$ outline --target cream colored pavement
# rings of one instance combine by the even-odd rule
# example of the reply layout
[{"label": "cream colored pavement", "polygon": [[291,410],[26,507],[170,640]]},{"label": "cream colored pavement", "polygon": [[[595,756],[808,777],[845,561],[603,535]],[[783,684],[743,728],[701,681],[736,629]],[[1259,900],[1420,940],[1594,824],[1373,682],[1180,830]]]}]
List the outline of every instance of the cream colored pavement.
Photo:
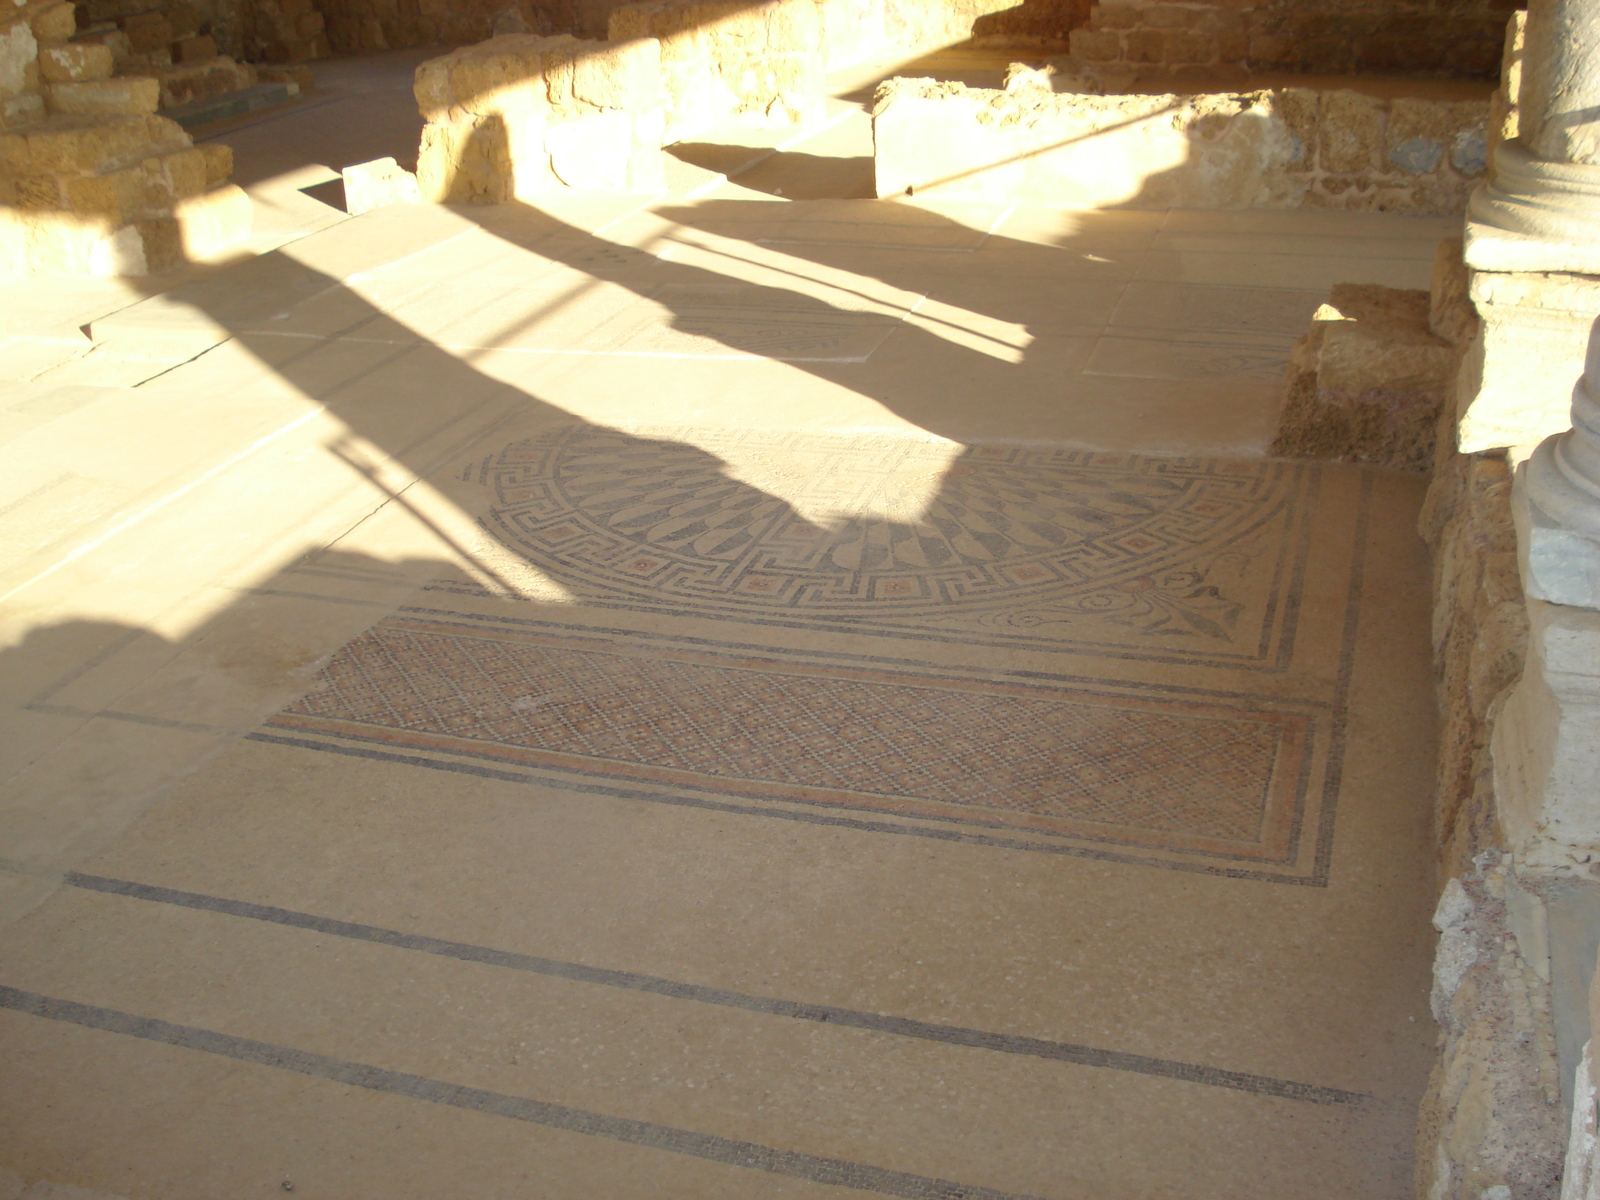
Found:
[{"label": "cream colored pavement", "polygon": [[[327,177],[289,161],[254,193],[282,215],[269,253],[160,283],[31,284],[7,294],[0,436],[3,639],[0,1169],[135,1198],[488,1196],[1392,1197],[1408,1194],[1410,1118],[1430,1061],[1427,819],[1432,737],[1425,555],[1413,532],[1420,482],[1377,470],[1262,465],[1289,345],[1336,281],[1423,287],[1448,221],[1333,213],[1063,212],[778,197],[811,157],[849,163],[852,116],[722,179],[709,151],[667,198],[590,197],[477,210],[393,208],[346,220],[298,191]],[[467,758],[414,728],[400,751],[339,733],[295,733],[283,711],[361,658],[374,636],[589,663],[597,647],[678,679],[826,679],[909,703],[930,686],[1003,705],[1052,698],[1192,715],[1198,702],[1308,725],[1297,850],[1274,868],[1209,866],[1204,845],[1132,852],[1072,831],[1051,851],[939,816],[726,795],[667,775],[647,785]],[[1264,640],[1220,633],[1238,660],[1157,651],[1165,626],[1050,640],[810,619],[784,623],[648,593],[516,539],[527,487],[618,454],[608,488],[712,476],[731,511],[773,504],[814,530],[906,528],[960,503],[988,459],[1058,486],[1140,487],[1173,471],[1259,482],[1264,532],[1212,554]],[[468,641],[409,620],[473,625]],[[902,760],[862,767],[859,791]]]}]

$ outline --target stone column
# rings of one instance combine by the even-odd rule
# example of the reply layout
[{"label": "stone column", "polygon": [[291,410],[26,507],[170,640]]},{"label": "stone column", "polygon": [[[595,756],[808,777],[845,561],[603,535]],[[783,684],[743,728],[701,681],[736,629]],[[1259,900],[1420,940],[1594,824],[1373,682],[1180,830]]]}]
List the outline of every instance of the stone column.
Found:
[{"label": "stone column", "polygon": [[1544,439],[1530,457],[1519,485],[1520,501],[1515,504],[1525,588],[1530,598],[1600,611],[1600,319],[1592,327],[1584,374],[1573,390],[1570,430]]},{"label": "stone column", "polygon": [[1479,270],[1505,272],[1552,271],[1600,274],[1600,0],[1529,0],[1519,97],[1519,136],[1496,147],[1489,180],[1476,191],[1468,205],[1466,262]]}]

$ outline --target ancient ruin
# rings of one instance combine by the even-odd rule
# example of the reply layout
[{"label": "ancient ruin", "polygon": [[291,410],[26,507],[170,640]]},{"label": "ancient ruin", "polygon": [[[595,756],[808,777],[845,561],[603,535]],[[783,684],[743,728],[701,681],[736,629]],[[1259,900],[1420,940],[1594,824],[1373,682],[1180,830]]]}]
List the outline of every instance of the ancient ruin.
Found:
[{"label": "ancient ruin", "polygon": [[215,1196],[968,1197],[974,1200],[1597,1200],[1600,1189],[1600,0],[761,0],[16,0],[0,26],[0,1024],[0,1200],[214,1200]]}]

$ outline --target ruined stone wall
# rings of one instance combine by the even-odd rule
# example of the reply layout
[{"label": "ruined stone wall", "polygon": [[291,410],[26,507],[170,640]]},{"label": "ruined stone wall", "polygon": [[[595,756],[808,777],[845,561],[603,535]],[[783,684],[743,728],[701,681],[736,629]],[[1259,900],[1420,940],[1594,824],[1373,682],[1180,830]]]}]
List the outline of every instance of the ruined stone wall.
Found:
[{"label": "ruined stone wall", "polygon": [[1499,66],[1502,32],[1517,0],[1256,0],[1103,0],[1095,6],[1085,27],[1071,35],[1072,53],[1091,63],[1167,71],[1226,68],[1323,74],[1396,73],[1492,79]]},{"label": "ruined stone wall", "polygon": [[1486,850],[1445,886],[1434,920],[1439,936],[1430,1006],[1441,1031],[1440,1054],[1419,1111],[1414,1195],[1420,1200],[1556,1200],[1561,1193],[1564,1134],[1556,1024],[1552,1012],[1551,963],[1545,898],[1537,885],[1520,878],[1509,855]]},{"label": "ruined stone wall", "polygon": [[[1311,329],[1291,350],[1284,407],[1270,452],[1276,456],[1373,463],[1413,471],[1427,471],[1433,463],[1437,417],[1451,389],[1459,359],[1456,345],[1433,329],[1429,291],[1340,283],[1313,317]],[[1452,245],[1459,258],[1459,242]]]},{"label": "ruined stone wall", "polygon": [[650,39],[621,43],[588,42],[566,36],[505,35],[420,65],[414,87],[425,124],[419,153],[418,180],[422,199],[433,202],[498,203],[517,197],[534,197],[560,188],[652,192],[664,189],[660,154],[665,118],[659,43]]},{"label": "ruined stone wall", "polygon": [[0,21],[0,276],[145,274],[216,255],[246,236],[250,225],[250,202],[241,190],[227,183],[232,153],[222,145],[195,146],[179,125],[155,113],[163,98],[163,81],[154,75],[114,75],[116,56],[105,40],[77,39],[78,23],[73,4],[43,0],[14,10]]},{"label": "ruined stone wall", "polygon": [[1458,213],[1484,169],[1487,102],[1401,98],[1385,101],[1355,92],[1296,89],[1205,95],[1097,95],[1038,91],[1000,92],[926,80],[896,79],[881,87],[874,115],[878,195],[930,193],[953,199],[1074,207],[1341,208],[1413,213]]},{"label": "ruined stone wall", "polygon": [[1022,48],[1030,46],[1057,49],[1068,45],[1071,31],[1087,24],[1093,6],[1091,0],[1024,0],[1018,6],[979,17],[973,24],[973,40],[976,44]]},{"label": "ruined stone wall", "polygon": [[[789,30],[814,30],[809,49],[823,70],[880,56],[917,53],[969,39],[978,20],[1017,10],[1015,28],[1036,42],[1044,36],[1039,32],[1082,17],[1079,10],[1088,0],[645,0],[314,0],[327,19],[327,38],[339,53],[368,53],[417,45],[475,43],[503,33],[570,34],[586,39],[628,40],[646,35],[662,39],[668,64],[707,58],[690,46],[712,42],[711,69],[727,75],[747,68],[762,43],[775,57],[768,70],[775,74],[795,69],[781,60],[791,52]],[[1008,36],[1003,24],[991,32],[993,39]],[[256,0],[268,4],[296,0]]]}]

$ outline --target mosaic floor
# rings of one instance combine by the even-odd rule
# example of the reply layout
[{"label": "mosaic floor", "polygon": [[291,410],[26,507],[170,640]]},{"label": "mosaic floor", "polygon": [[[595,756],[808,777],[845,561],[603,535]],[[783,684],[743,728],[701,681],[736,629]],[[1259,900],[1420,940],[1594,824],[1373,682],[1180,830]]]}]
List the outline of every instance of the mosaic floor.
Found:
[{"label": "mosaic floor", "polygon": [[[1295,883],[1325,883],[1332,841],[1352,614],[1358,598],[1360,518],[1313,554],[1320,476],[1311,466],[987,447],[959,450],[924,442],[744,434],[628,433],[571,425],[511,444],[462,473],[489,497],[483,528],[500,545],[500,588],[444,580],[338,653],[311,692],[252,736],[281,744],[428,763],[442,770],[538,780],[651,800],[897,833]],[[581,598],[581,617],[557,620],[509,583],[520,569],[557,582]],[[784,500],[735,475],[729,464],[755,459],[804,484]],[[1256,672],[1288,682],[1268,695],[1238,691],[1238,672]],[[932,484],[923,512],[893,519],[913,480]],[[1364,498],[1334,492],[1325,509],[1362,509]],[[585,626],[610,609],[629,632]],[[1308,578],[1323,595],[1307,628]]]},{"label": "mosaic floor", "polygon": [[[1429,563],[1415,531],[1423,481],[1382,471],[1264,459],[1285,353],[1335,280],[1425,285],[1443,222],[1358,213],[1071,213],[758,198],[732,184],[700,199],[580,198],[562,210],[384,208],[113,313],[40,303],[63,346],[90,324],[95,345],[1,413],[0,456],[18,469],[0,533],[26,552],[0,574],[16,595],[0,623],[0,1200],[262,1200],[291,1193],[306,1200],[845,1200],[1401,1200],[1410,1193],[1412,1123],[1431,1062]],[[283,177],[262,213],[291,225],[324,175]],[[334,90],[251,137],[313,140]],[[772,157],[779,174],[803,167],[803,148]],[[182,361],[114,357],[119,343]]]}]

